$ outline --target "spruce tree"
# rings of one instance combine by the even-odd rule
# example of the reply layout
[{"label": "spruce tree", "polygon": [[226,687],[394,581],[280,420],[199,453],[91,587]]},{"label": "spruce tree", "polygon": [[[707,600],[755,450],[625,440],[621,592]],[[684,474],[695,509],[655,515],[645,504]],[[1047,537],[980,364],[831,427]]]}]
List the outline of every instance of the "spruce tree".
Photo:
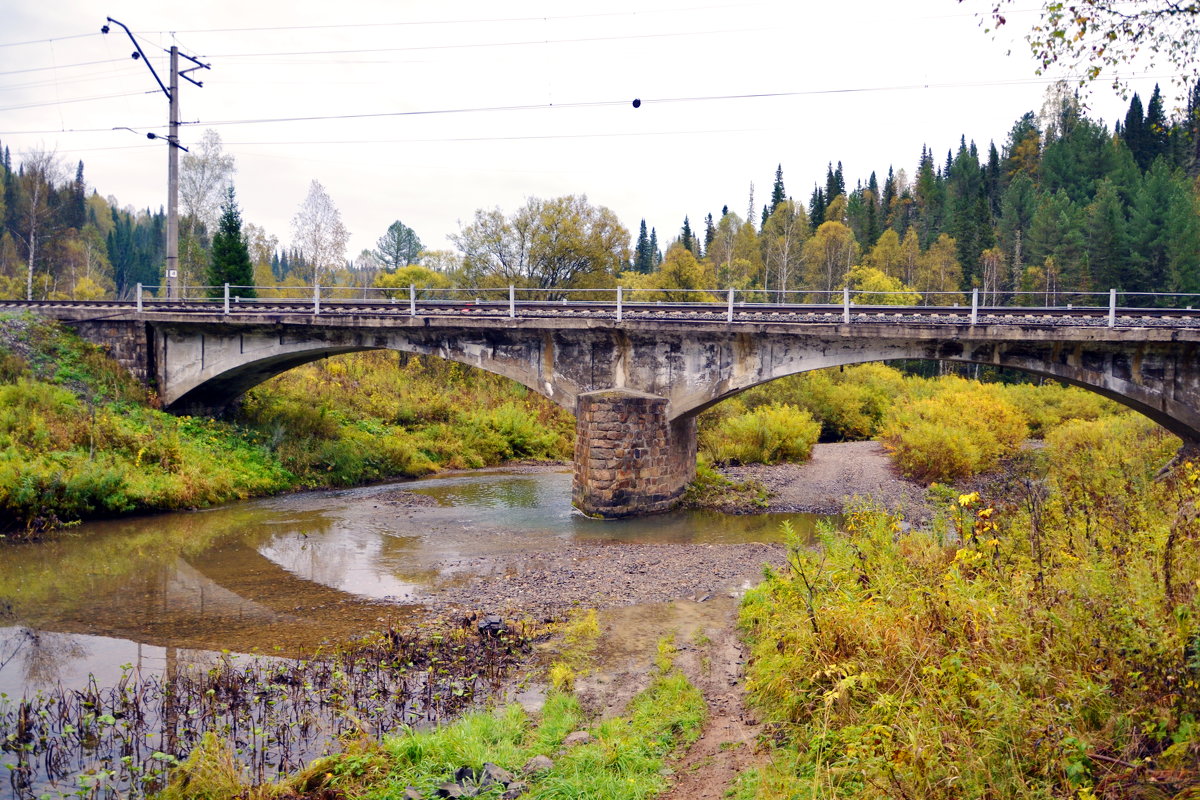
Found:
[{"label": "spruce tree", "polygon": [[1138,94],[1134,92],[1121,130],[1124,140],[1140,169],[1145,170],[1149,167],[1148,147],[1142,103]]},{"label": "spruce tree", "polygon": [[814,231],[825,221],[825,211],[828,203],[828,199],[823,190],[819,187],[815,187],[810,200],[808,211],[811,226]]},{"label": "spruce tree", "polygon": [[1158,85],[1156,84],[1146,110],[1145,127],[1145,134],[1148,165],[1160,156],[1168,155],[1168,124],[1165,114],[1161,93]]},{"label": "spruce tree", "polygon": [[224,294],[224,284],[230,284],[230,294],[242,297],[255,297],[253,269],[247,246],[242,237],[242,222],[233,187],[229,185],[216,232],[213,237],[210,263],[207,280],[210,286],[210,296],[217,297]]},{"label": "spruce tree", "polygon": [[653,256],[645,220],[641,219],[639,234],[635,250],[635,256],[634,267],[635,271],[644,274],[648,274],[653,271]]},{"label": "spruce tree", "polygon": [[782,170],[781,164],[777,166],[769,207],[771,213],[781,204],[786,201],[787,198],[782,177]]},{"label": "spruce tree", "polygon": [[716,230],[713,218],[711,212],[706,216],[705,223],[705,230],[704,253],[710,252],[712,244],[716,237]]},{"label": "spruce tree", "polygon": [[86,208],[86,184],[84,178],[84,166],[81,159],[78,163],[74,182],[70,188],[70,204],[66,219],[68,226],[78,231],[82,230],[87,221]]},{"label": "spruce tree", "polygon": [[881,212],[883,220],[883,227],[888,228],[893,227],[896,222],[893,212],[893,207],[897,198],[896,181],[893,168],[889,165],[888,175],[884,183],[881,201]]},{"label": "spruce tree", "polygon": [[695,253],[695,240],[690,225],[689,219],[685,214],[685,219],[682,227],[680,240],[684,247],[690,252]]}]

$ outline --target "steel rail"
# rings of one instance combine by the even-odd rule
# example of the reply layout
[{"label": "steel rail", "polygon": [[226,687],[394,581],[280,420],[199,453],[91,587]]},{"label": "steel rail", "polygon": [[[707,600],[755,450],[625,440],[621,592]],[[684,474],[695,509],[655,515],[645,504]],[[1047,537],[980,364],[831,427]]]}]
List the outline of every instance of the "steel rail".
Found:
[{"label": "steel rail", "polygon": [[[562,301],[518,300],[511,306],[508,300],[452,300],[416,299],[413,303],[384,300],[321,300],[318,317],[365,315],[396,317],[441,315],[448,316],[509,317],[513,307],[518,317],[571,317],[586,316],[617,319],[618,303],[603,301]],[[210,315],[235,318],[244,314],[289,314],[315,316],[312,299],[260,298],[236,302],[227,314],[221,300],[142,300],[141,315],[160,313]],[[1032,324],[1037,318],[1070,319],[1107,318],[1110,308],[1095,306],[980,306],[974,311],[989,324],[1005,324],[1004,320],[1019,319],[1022,324]],[[624,302],[619,306],[623,317],[685,320],[702,318],[707,322],[724,319],[729,308],[726,303]],[[851,317],[897,318],[911,324],[913,317],[945,318],[971,318],[972,308],[965,306],[852,305]],[[842,318],[844,307],[840,304],[791,304],[736,302],[732,306],[734,318],[759,317],[806,317],[823,316]],[[36,301],[0,300],[0,309],[23,310],[84,310],[96,312],[138,313],[135,301],[90,300]],[[1117,316],[1151,319],[1200,319],[1200,308],[1117,307]]]}]

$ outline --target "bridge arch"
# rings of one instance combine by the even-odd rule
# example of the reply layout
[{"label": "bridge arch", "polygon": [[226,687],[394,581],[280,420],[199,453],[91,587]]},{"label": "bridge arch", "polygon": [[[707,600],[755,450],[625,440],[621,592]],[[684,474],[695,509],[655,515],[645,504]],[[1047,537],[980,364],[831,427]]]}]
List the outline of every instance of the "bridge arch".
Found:
[{"label": "bridge arch", "polygon": [[[976,364],[984,366],[998,366],[1038,377],[1048,378],[1092,392],[1124,406],[1145,416],[1188,442],[1200,441],[1200,416],[1188,406],[1171,401],[1154,392],[1148,392],[1145,387],[1127,380],[1115,380],[1107,374],[1097,375],[1092,371],[1041,362],[1023,365],[1015,363],[996,364],[992,361],[948,357],[935,360],[951,363]],[[903,360],[925,359],[922,355],[897,356],[887,359],[847,356],[831,364],[810,365],[790,371],[782,371],[774,376],[733,388],[716,397],[683,412],[679,416],[694,416],[723,401],[734,397],[748,390],[783,378],[818,370],[859,364]],[[1189,423],[1189,417],[1197,418]]]},{"label": "bridge arch", "polygon": [[555,386],[539,368],[541,359],[529,358],[527,348],[508,348],[485,342],[461,342],[455,348],[443,340],[428,342],[417,337],[397,336],[351,337],[351,341],[339,341],[337,337],[297,337],[290,341],[286,335],[241,332],[230,336],[164,334],[158,372],[161,397],[166,409],[176,413],[207,414],[220,411],[251,388],[295,367],[328,357],[357,352],[388,350],[449,360],[509,378],[575,412],[575,394]]}]

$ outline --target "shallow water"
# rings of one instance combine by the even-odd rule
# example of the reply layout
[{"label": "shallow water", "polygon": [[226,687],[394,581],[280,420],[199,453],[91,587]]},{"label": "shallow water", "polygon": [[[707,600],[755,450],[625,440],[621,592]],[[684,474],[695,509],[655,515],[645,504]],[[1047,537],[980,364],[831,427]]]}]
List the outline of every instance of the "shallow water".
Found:
[{"label": "shallow water", "polygon": [[[540,550],[556,544],[624,542],[727,543],[780,540],[785,518],[802,535],[810,533],[821,516],[800,514],[735,516],[706,512],[687,512],[618,521],[591,520],[571,510],[569,470],[527,472],[498,470],[438,476],[423,480],[344,490],[313,492],[246,502],[215,509],[86,524],[46,543],[6,547],[0,563],[0,692],[15,697],[55,685],[81,686],[91,673],[102,686],[120,677],[122,664],[145,673],[160,672],[170,663],[209,663],[223,651],[303,656],[330,639],[342,640],[415,615],[426,593],[447,581],[460,580],[479,555]],[[429,496],[440,504],[435,507],[407,507],[389,499],[399,489]]]},{"label": "shallow water", "polygon": [[[489,567],[487,556],[543,552],[571,544],[779,542],[785,519],[799,535],[810,537],[820,517],[802,514],[742,516],[689,512],[617,521],[590,520],[570,509],[571,472],[519,469],[444,475],[418,481],[263,499],[214,509],[87,524],[42,543],[5,547],[0,562],[0,742],[15,729],[18,743],[29,740],[21,707],[47,716],[32,760],[0,782],[0,799],[70,795],[91,779],[90,797],[140,797],[162,773],[159,749],[184,757],[204,726],[193,726],[181,713],[214,715],[205,725],[233,726],[232,738],[249,758],[247,779],[266,780],[322,753],[341,729],[342,714],[324,707],[339,691],[290,695],[288,687],[338,674],[339,666],[319,660],[300,663],[324,645],[410,622],[425,610],[421,603],[433,592]],[[468,703],[482,680],[498,687],[504,658],[483,657],[463,684],[450,669],[437,692],[419,670],[410,675],[393,655],[391,668],[360,671],[369,710],[390,709],[376,729],[439,719],[461,694]],[[723,595],[708,602],[629,607],[606,612],[606,657],[592,679],[616,676],[668,620],[675,631],[711,624],[734,602]],[[243,700],[210,709],[208,685],[249,688]],[[18,766],[16,750],[0,746],[0,766]],[[271,675],[294,664],[297,678],[280,684]],[[407,492],[431,498],[430,508],[405,502]],[[82,730],[96,730],[96,742],[84,743]],[[125,725],[123,708],[142,721]],[[306,720],[299,737],[292,717]]]}]

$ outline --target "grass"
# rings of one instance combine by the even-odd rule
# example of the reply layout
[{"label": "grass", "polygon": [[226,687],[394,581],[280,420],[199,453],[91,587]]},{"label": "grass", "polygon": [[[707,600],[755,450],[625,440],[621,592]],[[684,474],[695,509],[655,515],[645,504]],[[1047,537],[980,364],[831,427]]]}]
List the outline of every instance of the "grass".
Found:
[{"label": "grass", "polygon": [[[432,798],[438,786],[453,780],[454,772],[464,765],[480,771],[486,762],[499,765],[529,784],[524,799],[537,800],[644,800],[666,789],[665,760],[697,740],[707,711],[699,691],[666,659],[647,688],[633,699],[624,717],[590,722],[575,695],[552,689],[536,718],[515,704],[492,711],[473,713],[430,731],[407,730],[378,744],[366,741],[349,742],[343,753],[316,761],[307,770],[277,784],[248,787],[238,785],[237,769],[229,750],[212,741],[196,751],[175,774],[162,800],[221,800],[225,798],[335,797],[357,800],[400,798],[409,786]],[[551,769],[521,777],[522,766],[539,754],[553,759]],[[564,749],[564,741],[571,732],[587,729],[593,741]],[[499,797],[501,786],[482,792],[479,797]],[[587,619],[577,625],[582,636],[589,637]]]}]

